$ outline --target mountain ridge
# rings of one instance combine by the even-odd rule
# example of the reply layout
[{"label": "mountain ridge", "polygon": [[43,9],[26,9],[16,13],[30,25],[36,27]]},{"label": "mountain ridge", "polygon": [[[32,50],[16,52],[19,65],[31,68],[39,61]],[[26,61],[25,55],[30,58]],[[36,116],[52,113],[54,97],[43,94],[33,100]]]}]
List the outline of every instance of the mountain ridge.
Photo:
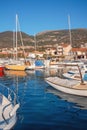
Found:
[{"label": "mountain ridge", "polygon": [[[67,29],[63,29],[65,30],[49,30],[37,33],[35,37],[36,37],[36,42],[38,45],[39,46],[51,45],[54,46],[57,44],[59,44],[60,46],[61,43],[70,44],[70,37],[69,30]],[[85,46],[83,45],[87,44],[87,29],[85,28],[80,28],[76,29],[71,29],[71,34],[72,46],[75,47],[80,47],[81,45]],[[3,31],[5,32],[0,32],[0,48],[9,48],[13,47],[13,32],[11,31]],[[26,34],[25,32],[21,32],[23,40],[24,45],[27,46],[34,46],[35,44],[34,38],[35,39],[33,35]],[[19,33],[19,31],[18,34],[18,46],[21,46],[20,41],[21,43]]]}]

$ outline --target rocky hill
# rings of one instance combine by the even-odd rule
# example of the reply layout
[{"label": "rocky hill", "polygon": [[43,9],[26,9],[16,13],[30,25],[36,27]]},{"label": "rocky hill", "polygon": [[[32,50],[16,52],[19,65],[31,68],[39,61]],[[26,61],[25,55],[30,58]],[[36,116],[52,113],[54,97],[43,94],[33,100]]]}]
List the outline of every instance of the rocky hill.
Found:
[{"label": "rocky hill", "polygon": [[[13,43],[16,41],[12,40],[16,38],[14,38],[15,36],[15,31],[14,33],[11,31],[8,31],[0,33],[0,48],[8,48],[13,47]],[[23,32],[21,32],[21,34],[24,45],[29,45],[27,44],[32,45],[34,44],[34,37],[27,34]],[[23,45],[21,43],[20,32],[18,32],[18,46],[19,46]],[[14,35],[14,36],[13,37],[13,35]]]},{"label": "rocky hill", "polygon": [[[55,31],[48,31],[40,33],[39,32],[37,36],[38,42],[39,45],[43,45],[52,44],[50,45],[65,43],[70,44],[70,35],[69,30],[57,30]],[[87,29],[75,29],[71,30],[71,36],[72,46],[75,47],[80,47],[82,44],[84,46],[87,42]]]},{"label": "rocky hill", "polygon": [[[39,46],[51,45],[55,46],[57,44],[65,43],[70,44],[70,35],[69,30],[56,30],[52,31],[47,31],[39,33],[36,36],[36,42],[38,45]],[[87,29],[73,29],[72,31],[71,29],[71,34],[72,46],[74,47],[78,47],[82,45],[84,46],[86,44],[87,46]],[[4,48],[4,47],[6,48],[13,47],[13,32],[9,31],[4,32],[0,33],[0,48]],[[32,46],[30,45],[34,46],[34,36],[29,35],[23,32],[21,33],[22,35],[23,42],[25,46],[27,45]],[[20,36],[19,35],[19,31],[18,33],[18,46],[21,46]]]}]

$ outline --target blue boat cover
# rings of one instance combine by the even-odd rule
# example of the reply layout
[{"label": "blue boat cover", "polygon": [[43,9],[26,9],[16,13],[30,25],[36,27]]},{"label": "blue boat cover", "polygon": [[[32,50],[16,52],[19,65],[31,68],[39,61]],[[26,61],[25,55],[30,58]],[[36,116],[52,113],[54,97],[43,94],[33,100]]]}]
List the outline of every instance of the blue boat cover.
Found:
[{"label": "blue boat cover", "polygon": [[35,66],[44,66],[44,64],[42,60],[36,60],[35,62]]},{"label": "blue boat cover", "polygon": [[85,73],[83,79],[83,80],[87,81],[87,73]]}]

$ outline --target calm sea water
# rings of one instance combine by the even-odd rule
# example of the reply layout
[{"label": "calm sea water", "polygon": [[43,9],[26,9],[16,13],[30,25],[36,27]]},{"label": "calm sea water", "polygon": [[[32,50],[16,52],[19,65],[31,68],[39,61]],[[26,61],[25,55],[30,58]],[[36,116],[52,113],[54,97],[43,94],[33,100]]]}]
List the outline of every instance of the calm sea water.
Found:
[{"label": "calm sea water", "polygon": [[37,70],[35,71],[22,72],[16,73],[6,72],[6,74],[1,77],[0,78],[0,82],[15,90],[16,94],[17,93],[20,104],[20,107],[17,113],[17,122],[13,130],[44,130],[48,129],[53,130],[68,130],[66,129],[73,130],[87,130],[87,99],[82,97],[73,96],[66,94],[60,92],[54,89],[44,81],[44,79],[45,77],[50,75],[53,76],[60,74],[61,77],[61,73],[57,70]]}]

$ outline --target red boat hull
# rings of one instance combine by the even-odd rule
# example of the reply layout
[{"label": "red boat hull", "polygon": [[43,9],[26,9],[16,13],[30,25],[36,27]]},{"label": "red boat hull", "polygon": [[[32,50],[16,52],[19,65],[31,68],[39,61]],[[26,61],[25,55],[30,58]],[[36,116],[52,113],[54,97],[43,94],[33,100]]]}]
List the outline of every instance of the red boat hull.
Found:
[{"label": "red boat hull", "polygon": [[2,71],[6,68],[4,66],[0,66],[0,71]]}]

